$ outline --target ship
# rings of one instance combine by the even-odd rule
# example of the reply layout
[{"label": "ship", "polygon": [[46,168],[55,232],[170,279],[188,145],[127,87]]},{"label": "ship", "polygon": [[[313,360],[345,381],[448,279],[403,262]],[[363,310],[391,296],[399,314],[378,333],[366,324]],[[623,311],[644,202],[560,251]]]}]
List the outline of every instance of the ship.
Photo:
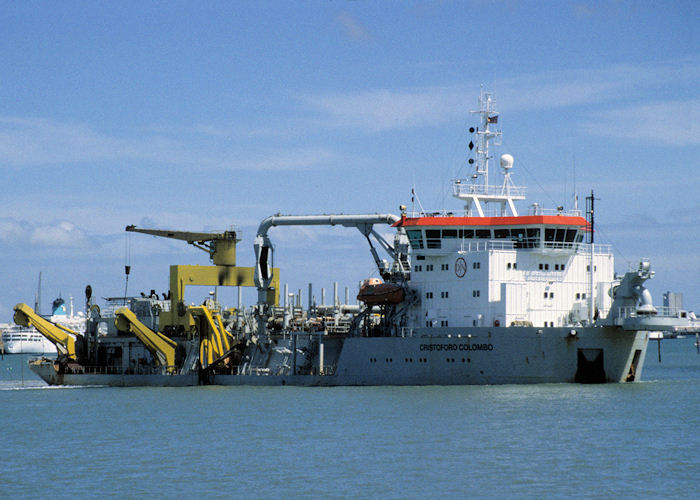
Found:
[{"label": "ship", "polygon": [[56,346],[33,327],[23,327],[13,324],[2,324],[0,328],[2,332],[2,344],[3,352],[7,354],[37,354],[56,355]]},{"label": "ship", "polygon": [[[254,241],[255,263],[251,267],[236,266],[237,230],[203,233],[126,226],[128,231],[181,240],[209,253],[213,266],[172,265],[168,294],[132,298],[108,312],[101,311],[86,292],[87,326],[83,332],[58,330],[49,322],[42,323],[27,305],[17,304],[15,318],[18,324],[32,324],[55,342],[60,352],[57,360],[31,359],[29,367],[50,385],[300,385],[304,386],[437,385],[636,382],[641,378],[650,332],[665,330],[684,323],[679,311],[654,306],[645,282],[655,274],[646,258],[622,274],[616,274],[611,246],[595,242],[594,192],[585,215],[576,207],[547,209],[535,203],[521,214],[517,207],[526,197],[526,188],[514,185],[511,176],[515,158],[505,153],[499,159],[502,182],[489,184],[495,147],[502,143],[494,97],[482,89],[469,144],[468,163],[472,175],[452,180],[453,196],[463,204],[458,210],[423,211],[400,206],[400,214],[273,215],[260,222]],[[280,288],[280,270],[272,266],[274,249],[270,232],[290,226],[338,226],[356,228],[367,241],[378,275],[365,281],[358,291],[358,303],[340,302],[336,285],[331,303],[317,302],[310,283],[305,306],[301,296]],[[239,287],[239,306],[226,309],[210,297],[198,306],[184,303],[186,285]],[[241,286],[257,289],[257,302],[248,308],[241,306]],[[384,237],[376,226],[390,231],[393,237]]]}]

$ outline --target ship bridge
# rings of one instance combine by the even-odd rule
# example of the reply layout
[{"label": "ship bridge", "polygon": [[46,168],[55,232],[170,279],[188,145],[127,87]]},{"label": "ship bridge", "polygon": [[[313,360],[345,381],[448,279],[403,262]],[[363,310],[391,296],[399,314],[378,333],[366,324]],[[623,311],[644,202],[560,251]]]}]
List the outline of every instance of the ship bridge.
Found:
[{"label": "ship bridge", "polygon": [[529,249],[546,253],[556,252],[575,253],[582,247],[585,235],[589,230],[588,222],[581,216],[567,215],[537,215],[494,217],[458,217],[447,215],[437,215],[410,217],[404,215],[394,226],[404,227],[413,250],[427,250],[431,253],[437,253],[461,251],[469,251],[473,247],[483,247],[487,241],[494,247],[506,249]]}]

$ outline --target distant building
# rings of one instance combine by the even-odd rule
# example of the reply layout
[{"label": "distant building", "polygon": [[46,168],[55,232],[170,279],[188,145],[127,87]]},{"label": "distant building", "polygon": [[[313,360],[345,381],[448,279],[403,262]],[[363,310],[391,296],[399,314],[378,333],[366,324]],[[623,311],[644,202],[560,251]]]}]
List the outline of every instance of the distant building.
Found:
[{"label": "distant building", "polygon": [[683,309],[683,297],[682,293],[670,292],[670,291],[663,294],[663,306],[673,309]]}]

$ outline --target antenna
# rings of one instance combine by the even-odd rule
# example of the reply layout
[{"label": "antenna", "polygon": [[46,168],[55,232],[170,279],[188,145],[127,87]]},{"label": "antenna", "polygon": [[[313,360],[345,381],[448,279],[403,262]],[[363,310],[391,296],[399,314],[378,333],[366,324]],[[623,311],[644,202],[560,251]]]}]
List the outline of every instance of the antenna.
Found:
[{"label": "antenna", "polygon": [[412,191],[412,203],[414,200],[418,203],[421,213],[422,214],[426,213],[420,201],[416,192],[415,191],[415,187],[413,187],[411,193]]},{"label": "antenna", "polygon": [[[504,181],[501,186],[489,185],[489,166],[495,155],[489,145],[498,146],[502,145],[502,133],[498,128],[499,116],[493,95],[482,88],[479,98],[479,110],[470,112],[479,116],[480,122],[479,127],[470,127],[469,132],[474,135],[468,146],[470,157],[467,162],[475,167],[470,181],[464,183],[462,179],[453,179],[453,196],[465,202],[465,216],[469,217],[474,216],[485,217],[488,204],[497,204],[500,208],[500,215],[505,216],[509,213],[514,216],[518,216],[514,201],[525,199],[525,188],[516,186],[512,183],[510,175],[514,160],[511,155],[505,154],[500,157],[500,165],[503,172]],[[471,158],[472,152],[476,158]]]},{"label": "antenna", "polygon": [[573,170],[573,182],[574,202],[574,208],[577,212],[578,210],[578,196],[576,186],[576,156],[574,151],[572,160],[573,166],[572,164]]},{"label": "antenna", "polygon": [[35,305],[34,309],[36,313],[36,314],[40,315],[40,308],[42,299],[41,295],[42,281],[42,272],[40,271],[38,280],[38,284],[37,293],[35,296]]},{"label": "antenna", "polygon": [[130,264],[130,235],[125,233],[125,281],[124,302],[125,306],[126,304],[128,285],[128,281],[131,267]]},{"label": "antenna", "polygon": [[586,197],[587,205],[587,215],[589,216],[590,232],[590,257],[589,270],[590,284],[589,303],[590,301],[589,310],[589,324],[593,324],[595,317],[594,310],[594,273],[595,269],[594,264],[594,232],[595,227],[594,212],[594,201],[598,198],[595,198],[593,190],[592,189],[590,197]]}]

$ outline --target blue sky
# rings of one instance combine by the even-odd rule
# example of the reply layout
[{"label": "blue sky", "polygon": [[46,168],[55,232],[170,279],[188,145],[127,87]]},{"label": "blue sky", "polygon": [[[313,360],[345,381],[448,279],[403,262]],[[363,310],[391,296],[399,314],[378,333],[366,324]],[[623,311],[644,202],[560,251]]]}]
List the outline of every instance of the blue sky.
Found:
[{"label": "blue sky", "polygon": [[[33,304],[39,271],[43,273],[43,313],[58,293],[81,304],[85,285],[90,283],[98,297],[124,294],[124,262],[132,264],[129,292],[167,288],[169,264],[207,264],[207,255],[182,243],[139,235],[125,236],[125,225],[220,231],[234,224],[241,230],[238,265],[253,264],[252,241],[259,221],[272,214],[397,212],[414,185],[425,209],[461,208],[449,193],[451,179],[466,174],[466,147],[481,84],[496,95],[504,139],[500,152],[514,155],[513,182],[529,187],[528,202],[571,206],[575,187],[581,199],[594,188],[597,198],[598,241],[613,244],[619,273],[642,257],[650,257],[657,274],[649,286],[657,304],[665,290],[683,292],[686,309],[700,310],[699,158],[700,154],[700,38],[697,33],[700,4],[693,1],[472,1],[457,2],[279,1],[247,2],[0,2],[0,64],[0,177],[3,186],[0,207],[0,322],[11,320],[11,307],[19,301]],[[306,282],[331,290],[333,279],[350,288],[375,270],[364,240],[355,229],[275,228],[271,232],[283,281],[306,292]]]}]

